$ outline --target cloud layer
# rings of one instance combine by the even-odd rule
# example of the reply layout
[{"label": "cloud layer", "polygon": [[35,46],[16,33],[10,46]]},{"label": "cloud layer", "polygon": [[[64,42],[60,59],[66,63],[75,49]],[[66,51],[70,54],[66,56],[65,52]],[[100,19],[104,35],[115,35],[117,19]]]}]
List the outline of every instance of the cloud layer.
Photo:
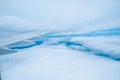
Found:
[{"label": "cloud layer", "polygon": [[58,1],[52,0],[22,0],[18,1],[14,0],[8,1],[10,0],[1,0],[0,3],[0,12],[1,10],[0,17],[0,28],[10,29],[15,28],[19,30],[28,30],[41,29],[46,27],[44,26],[51,26],[52,24],[56,24],[57,26],[56,30],[57,29],[72,29],[87,30],[85,31],[108,28],[119,26],[120,19],[119,12],[120,14],[119,5],[120,0],[90,0],[92,1],[84,0],[62,0]]}]

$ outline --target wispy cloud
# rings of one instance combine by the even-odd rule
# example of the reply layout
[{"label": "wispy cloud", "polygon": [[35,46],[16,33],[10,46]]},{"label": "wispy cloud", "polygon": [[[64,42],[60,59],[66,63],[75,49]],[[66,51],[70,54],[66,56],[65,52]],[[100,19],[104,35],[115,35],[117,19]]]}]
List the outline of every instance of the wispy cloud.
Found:
[{"label": "wispy cloud", "polygon": [[9,26],[8,29],[15,27],[18,29],[26,29],[30,30],[35,29],[42,29],[44,24],[44,27],[49,25],[56,24],[57,26],[56,30],[57,29],[74,29],[88,31],[99,29],[109,28],[113,27],[118,26],[120,25],[119,20],[120,22],[120,18],[119,13],[120,13],[119,6],[119,0],[90,0],[92,1],[84,0],[62,0],[58,1],[52,0],[22,0],[18,1],[14,0],[8,1],[10,0],[1,0],[0,3],[0,11],[1,9],[0,18],[0,25],[6,27],[4,26]]},{"label": "wispy cloud", "polygon": [[29,31],[34,30],[39,30],[47,28],[49,25],[46,24],[46,26],[44,23],[36,22],[22,18],[21,18],[17,16],[3,16],[1,17],[0,18],[0,28],[3,30],[7,30],[5,31],[12,30],[21,31],[22,29],[22,31],[26,30],[28,31],[31,30]]}]

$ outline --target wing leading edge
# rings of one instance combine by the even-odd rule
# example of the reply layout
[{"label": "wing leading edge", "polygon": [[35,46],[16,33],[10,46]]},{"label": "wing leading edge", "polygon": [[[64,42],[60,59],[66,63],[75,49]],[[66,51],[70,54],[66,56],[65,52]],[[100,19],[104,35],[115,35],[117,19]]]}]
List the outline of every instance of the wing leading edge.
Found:
[{"label": "wing leading edge", "polygon": [[41,44],[45,39],[39,37],[41,36],[49,33],[53,31],[56,25],[55,24],[54,26],[50,27],[50,29],[34,32],[24,33],[20,35],[17,35],[5,40],[1,41],[0,42],[0,55],[10,54],[11,53],[15,53],[20,49],[28,48],[33,46]]}]

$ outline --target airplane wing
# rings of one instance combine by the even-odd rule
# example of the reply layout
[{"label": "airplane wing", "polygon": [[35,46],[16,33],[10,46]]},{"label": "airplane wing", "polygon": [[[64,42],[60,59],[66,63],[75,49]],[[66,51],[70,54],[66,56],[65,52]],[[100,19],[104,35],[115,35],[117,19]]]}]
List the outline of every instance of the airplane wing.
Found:
[{"label": "airplane wing", "polygon": [[42,39],[39,37],[53,31],[56,25],[53,26],[49,28],[51,29],[49,29],[40,31],[32,32],[24,33],[19,35],[13,36],[8,39],[7,39],[0,41],[0,55],[3,55],[17,52],[18,50],[30,47],[41,44],[42,43],[44,39]]}]

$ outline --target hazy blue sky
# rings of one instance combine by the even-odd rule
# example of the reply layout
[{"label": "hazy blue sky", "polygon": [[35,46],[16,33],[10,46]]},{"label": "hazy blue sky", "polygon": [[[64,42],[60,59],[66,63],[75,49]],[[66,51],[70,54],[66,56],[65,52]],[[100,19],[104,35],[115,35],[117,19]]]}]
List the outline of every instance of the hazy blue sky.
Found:
[{"label": "hazy blue sky", "polygon": [[[77,24],[77,26],[86,25],[86,26],[106,23],[108,24],[109,20],[111,22],[116,22],[115,24],[118,25],[120,17],[120,0],[0,0],[0,25],[4,26],[5,25],[14,26],[16,25],[20,27],[25,26],[29,26],[29,28],[31,28],[37,26],[44,24],[50,24],[48,25],[54,24],[58,24],[56,25],[61,26],[70,25],[75,27]],[[116,21],[117,19],[117,22]]]}]

